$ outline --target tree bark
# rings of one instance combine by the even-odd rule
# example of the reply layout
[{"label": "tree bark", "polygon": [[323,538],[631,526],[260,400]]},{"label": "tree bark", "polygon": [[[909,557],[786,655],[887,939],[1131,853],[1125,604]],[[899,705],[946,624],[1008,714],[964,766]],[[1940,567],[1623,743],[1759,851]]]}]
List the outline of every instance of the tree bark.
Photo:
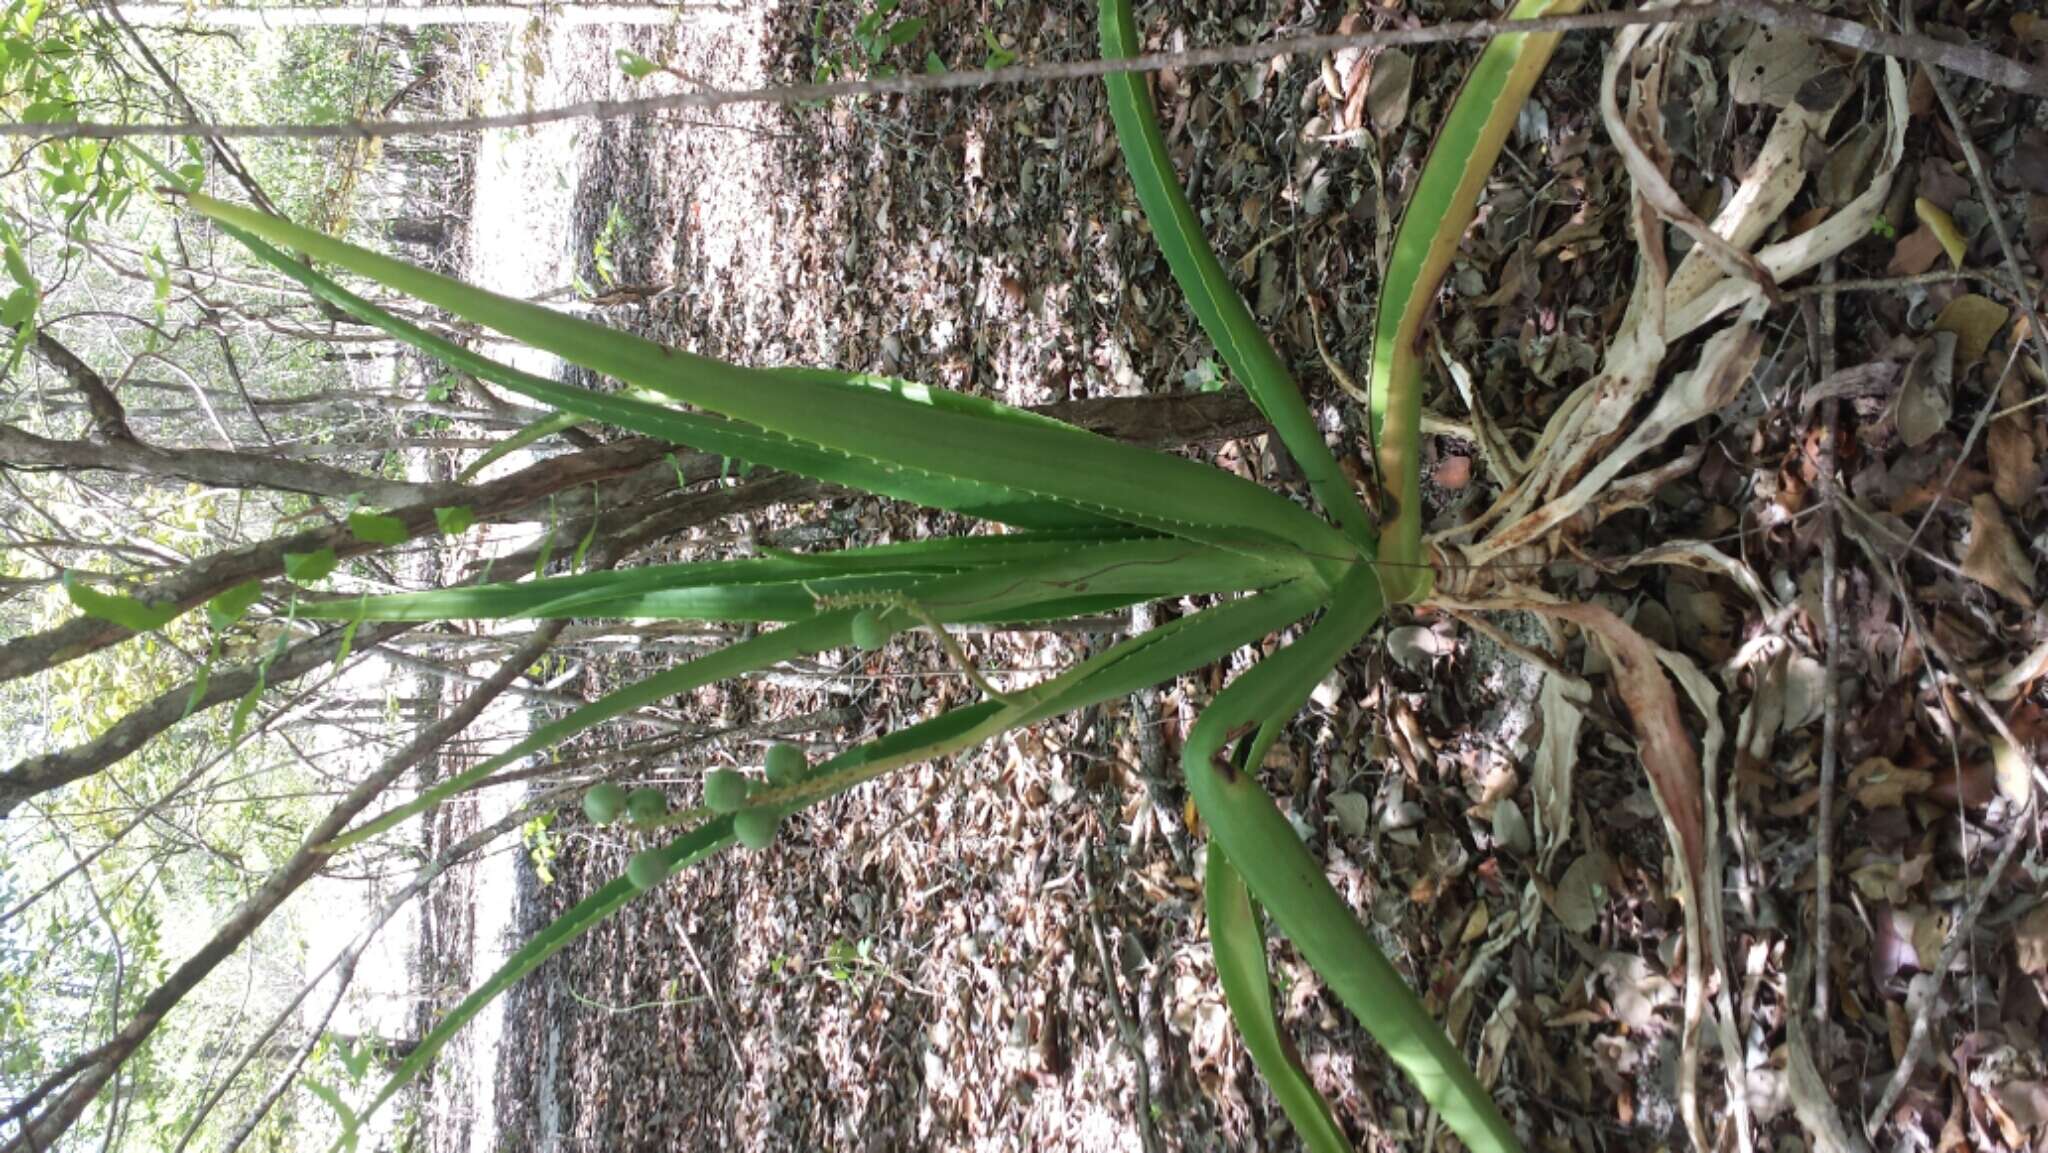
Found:
[{"label": "tree bark", "polygon": [[122,406],[102,377],[46,330],[37,328],[32,346],[38,355],[69,380],[73,387],[83,395],[91,416],[94,435],[104,442],[125,443],[134,441]]},{"label": "tree bark", "polygon": [[[331,660],[340,649],[344,630],[337,628],[290,646],[265,668],[254,662],[209,677],[205,690],[194,701],[191,681],[180,683],[122,717],[118,722],[85,743],[24,760],[0,774],[0,820],[6,819],[16,807],[30,798],[107,769],[186,717],[237,700],[260,684],[272,687],[290,682]],[[358,631],[353,644],[361,652],[415,626],[416,622],[367,622]]]},{"label": "tree bark", "polygon": [[53,440],[0,423],[0,468],[30,468],[81,471],[98,470],[240,490],[267,490],[336,498],[359,496],[370,504],[388,507],[421,503],[443,506],[468,503],[475,496],[468,486],[453,484],[423,484],[395,481],[321,464],[268,454],[209,449],[163,449],[129,439],[120,443]]}]

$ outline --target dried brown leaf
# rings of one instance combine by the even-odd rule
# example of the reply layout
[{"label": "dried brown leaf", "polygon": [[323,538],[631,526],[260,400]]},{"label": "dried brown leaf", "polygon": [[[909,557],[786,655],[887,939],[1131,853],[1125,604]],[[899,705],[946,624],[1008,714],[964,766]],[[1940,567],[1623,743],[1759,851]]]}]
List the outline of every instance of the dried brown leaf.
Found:
[{"label": "dried brown leaf", "polygon": [[1381,53],[1375,60],[1368,86],[1366,100],[1367,111],[1377,132],[1384,135],[1399,129],[1406,122],[1413,77],[1413,57],[1405,50],[1394,48]]},{"label": "dried brown leaf", "polygon": [[1871,757],[1858,764],[1852,772],[1848,784],[1848,792],[1859,804],[1871,809],[1901,806],[1906,798],[1926,792],[1933,783],[1933,773],[1924,770],[1904,768],[1883,757]]},{"label": "dried brown leaf", "polygon": [[2016,923],[2014,931],[2016,961],[2023,972],[2037,976],[2048,974],[2048,902],[2044,902],[2033,909]]},{"label": "dried brown leaf", "polygon": [[1979,493],[1972,501],[1972,521],[1969,545],[1960,565],[1964,574],[2025,608],[2033,609],[2033,567],[2004,518],[1998,500],[1990,494]]},{"label": "dried brown leaf", "polygon": [[1540,860],[1547,865],[1569,835],[1572,812],[1573,773],[1577,758],[1578,737],[1584,720],[1582,708],[1589,700],[1584,682],[1564,679],[1554,674],[1546,675],[1539,699],[1543,730],[1531,769],[1531,785],[1534,798]]},{"label": "dried brown leaf", "polygon": [[2005,306],[1978,294],[1971,293],[1958,296],[1943,308],[1935,323],[1936,329],[1956,335],[1957,371],[1967,370],[1983,360],[1996,336],[2011,317],[2011,310]]},{"label": "dried brown leaf", "polygon": [[1896,422],[1902,442],[1909,448],[1917,447],[1931,439],[1943,429],[1952,412],[1952,382],[1956,337],[1952,333],[1936,332],[1923,342],[1906,369],[1895,407]]},{"label": "dried brown leaf", "polygon": [[1612,864],[1605,854],[1596,851],[1579,857],[1568,867],[1557,888],[1553,908],[1559,919],[1570,932],[1582,935],[1590,931],[1596,924],[1601,910],[1607,903],[1606,879]]},{"label": "dried brown leaf", "polygon": [[1751,36],[1730,65],[1731,94],[1738,104],[1765,104],[1782,109],[1793,103],[1803,85],[1826,68],[1828,61],[1819,45],[1796,33],[1785,30],[1759,27]]},{"label": "dried brown leaf", "polygon": [[1941,240],[1930,226],[1924,223],[1898,240],[1892,258],[1887,267],[1887,274],[1893,276],[1915,276],[1929,271],[1944,252]]},{"label": "dried brown leaf", "polygon": [[1802,407],[1808,411],[1826,399],[1835,398],[1853,399],[1891,396],[1898,386],[1902,371],[1900,361],[1879,360],[1838,370],[1807,389],[1802,400]]},{"label": "dried brown leaf", "polygon": [[[1986,433],[1986,445],[1994,492],[2007,509],[2018,512],[2037,495],[2037,446],[2026,412],[2016,412],[1991,421]],[[2000,399],[2001,405],[2009,407],[2021,403],[2025,398],[2025,388],[2017,375],[2007,377]]]}]

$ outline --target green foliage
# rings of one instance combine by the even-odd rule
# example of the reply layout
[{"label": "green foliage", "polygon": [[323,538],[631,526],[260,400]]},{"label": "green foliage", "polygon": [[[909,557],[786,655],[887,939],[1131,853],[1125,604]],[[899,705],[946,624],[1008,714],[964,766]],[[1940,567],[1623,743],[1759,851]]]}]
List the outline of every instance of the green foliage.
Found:
[{"label": "green foliage", "polygon": [[986,52],[982,65],[984,69],[992,70],[1007,67],[1018,60],[1017,54],[1003,45],[991,28],[984,26],[981,31],[981,36]]},{"label": "green foliage", "polygon": [[[865,76],[884,78],[896,75],[899,69],[895,59],[897,51],[913,43],[925,30],[927,18],[903,16],[899,11],[901,0],[870,0],[841,40],[828,25],[828,17],[835,14],[832,5],[820,4],[813,18],[813,80],[819,83]],[[924,65],[929,72],[932,58],[928,53]]]},{"label": "green foliage", "polygon": [[179,614],[175,605],[148,605],[134,598],[123,595],[103,593],[85,584],[73,572],[67,571],[62,576],[62,588],[74,606],[89,616],[105,620],[135,632],[146,632],[163,626]]},{"label": "green foliage", "polygon": [[609,208],[605,222],[592,244],[593,267],[601,283],[608,287],[615,285],[618,280],[615,253],[630,231],[631,226],[618,204],[614,202]]},{"label": "green foliage", "polygon": [[520,830],[521,842],[527,848],[529,861],[533,865],[537,879],[543,886],[552,884],[555,878],[551,867],[558,854],[558,848],[550,830],[554,819],[554,813],[541,813],[523,823]]},{"label": "green foliage", "polygon": [[217,631],[225,631],[240,621],[261,597],[262,587],[258,581],[247,581],[217,595],[206,603],[207,622]]},{"label": "green foliage", "polygon": [[283,566],[286,577],[293,582],[304,585],[316,583],[331,574],[338,565],[338,560],[333,548],[324,548],[310,553],[296,553],[288,552],[283,554]]},{"label": "green foliage", "polygon": [[445,535],[454,536],[467,532],[475,523],[475,512],[468,506],[451,506],[434,509],[434,514],[439,531]]},{"label": "green foliage", "polygon": [[1275,1009],[1266,960],[1266,942],[1259,909],[1223,851],[1212,844],[1205,862],[1204,903],[1208,918],[1212,952],[1229,1011],[1255,1063],[1305,1144],[1315,1153],[1339,1153],[1351,1147],[1281,1029]]},{"label": "green foliage", "polygon": [[[367,543],[379,545],[394,545],[404,542],[409,534],[402,520],[394,516],[365,511],[356,511],[348,515],[348,526],[351,534]],[[307,580],[314,580],[319,578],[311,577]]]},{"label": "green foliage", "polygon": [[615,59],[624,75],[633,80],[638,80],[665,70],[662,66],[630,49],[622,47],[615,50]]}]

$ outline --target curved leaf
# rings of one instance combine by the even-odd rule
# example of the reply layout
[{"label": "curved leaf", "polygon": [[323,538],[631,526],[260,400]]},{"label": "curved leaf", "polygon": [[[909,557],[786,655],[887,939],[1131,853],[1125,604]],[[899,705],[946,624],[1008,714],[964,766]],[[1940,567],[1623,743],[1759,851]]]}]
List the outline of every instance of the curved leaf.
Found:
[{"label": "curved leaf", "polygon": [[[1325,615],[1298,640],[1245,672],[1223,690],[1196,723],[1183,748],[1182,764],[1191,794],[1216,846],[1221,846],[1254,895],[1336,995],[1373,1036],[1460,1138],[1476,1153],[1516,1153],[1518,1141],[1461,1055],[1382,953],[1254,775],[1255,770],[1229,748],[1234,738],[1297,711],[1326,671],[1376,623],[1383,603],[1369,564],[1361,563],[1339,586]],[[1238,750],[1249,752],[1252,742],[1243,741]]]},{"label": "curved leaf", "polygon": [[[1386,584],[1391,599],[1413,602],[1429,593],[1431,572],[1422,553],[1420,476],[1421,348],[1424,325],[1440,285],[1476,213],[1477,198],[1559,38],[1557,33],[1501,35],[1488,42],[1446,115],[1404,211],[1391,249],[1377,312],[1369,386],[1378,471],[1390,517],[1378,556],[1388,566]],[[1509,13],[1509,19],[1528,19],[1577,10],[1583,0],[1520,0]]]},{"label": "curved leaf", "polygon": [[1240,875],[1219,846],[1208,847],[1204,876],[1204,896],[1213,956],[1231,1017],[1258,1069],[1311,1153],[1350,1153],[1352,1147],[1336,1124],[1327,1102],[1313,1084],[1294,1047],[1282,1030],[1273,1006],[1260,913]]},{"label": "curved leaf", "polygon": [[[1128,73],[1106,76],[1112,114],[1125,163],[1153,234],[1188,304],[1238,380],[1271,423],[1305,474],[1318,500],[1356,545],[1371,548],[1374,530],[1348,479],[1341,472],[1293,377],[1253,317],[1211,249],[1171,165],[1145,74]],[[1103,57],[1116,60],[1136,55],[1141,48],[1132,18],[1130,0],[1101,0],[1099,26]]]},{"label": "curved leaf", "polygon": [[875,467],[981,484],[1172,534],[1225,545],[1270,547],[1281,541],[1338,561],[1353,554],[1344,538],[1308,511],[1257,484],[1189,460],[1132,446],[986,400],[898,380],[801,368],[747,369],[662,345],[527,302],[493,294],[260,213],[193,194],[191,204],[209,216],[342,267],[590,369],[827,453],[834,453]]}]

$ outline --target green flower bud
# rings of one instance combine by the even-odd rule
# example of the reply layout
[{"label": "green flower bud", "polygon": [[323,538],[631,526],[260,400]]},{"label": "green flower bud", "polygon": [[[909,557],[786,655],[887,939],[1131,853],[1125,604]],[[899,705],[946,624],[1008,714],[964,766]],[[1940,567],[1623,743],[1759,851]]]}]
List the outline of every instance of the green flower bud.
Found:
[{"label": "green flower bud", "polygon": [[727,814],[736,812],[745,806],[750,789],[749,781],[738,772],[728,769],[718,769],[708,774],[705,779],[704,792],[705,803],[714,813]]},{"label": "green flower bud", "polygon": [[771,747],[766,754],[764,767],[766,777],[770,784],[780,786],[791,784],[802,779],[807,770],[807,762],[803,753],[797,746],[787,743],[780,743]]},{"label": "green flower bud", "polygon": [[669,810],[666,796],[661,790],[649,787],[633,790],[627,797],[626,810],[630,819],[637,824],[651,824],[666,816]]},{"label": "green flower bud", "polygon": [[774,841],[781,819],[780,813],[770,808],[762,807],[743,810],[734,815],[734,833],[740,843],[751,849],[764,849]]},{"label": "green flower bud", "polygon": [[603,782],[586,791],[582,801],[583,809],[587,817],[593,824],[604,825],[615,821],[628,801],[627,792],[616,783]]},{"label": "green flower bud", "polygon": [[853,642],[860,649],[871,652],[879,650],[886,645],[891,635],[891,630],[883,624],[878,614],[872,611],[862,611],[856,615],[851,623],[851,634]]},{"label": "green flower bud", "polygon": [[661,883],[669,875],[669,865],[659,850],[648,850],[637,853],[630,859],[626,876],[637,891],[644,891]]}]

